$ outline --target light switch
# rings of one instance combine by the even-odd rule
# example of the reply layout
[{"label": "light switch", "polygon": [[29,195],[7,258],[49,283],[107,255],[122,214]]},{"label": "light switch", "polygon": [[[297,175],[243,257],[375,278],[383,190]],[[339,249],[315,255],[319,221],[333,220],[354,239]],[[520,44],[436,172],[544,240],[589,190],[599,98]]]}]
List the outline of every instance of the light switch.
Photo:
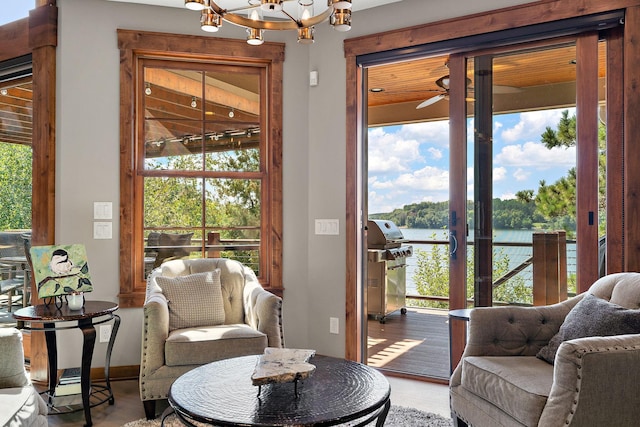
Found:
[{"label": "light switch", "polygon": [[112,239],[112,222],[94,222],[94,239]]},{"label": "light switch", "polygon": [[104,220],[108,220],[112,219],[112,202],[94,202],[94,219]]},{"label": "light switch", "polygon": [[314,87],[318,85],[318,71],[311,71],[309,77],[309,82],[310,86]]},{"label": "light switch", "polygon": [[339,235],[339,219],[315,219],[315,235]]}]

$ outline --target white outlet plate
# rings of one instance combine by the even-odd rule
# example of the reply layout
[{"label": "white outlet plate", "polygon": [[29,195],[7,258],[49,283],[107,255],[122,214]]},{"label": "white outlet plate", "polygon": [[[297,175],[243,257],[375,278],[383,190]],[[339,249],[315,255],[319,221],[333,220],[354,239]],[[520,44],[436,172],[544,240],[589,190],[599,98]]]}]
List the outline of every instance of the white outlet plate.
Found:
[{"label": "white outlet plate", "polygon": [[104,343],[109,342],[111,335],[112,329],[112,325],[108,324],[106,325],[100,325],[99,330],[99,341],[100,343]]},{"label": "white outlet plate", "polygon": [[335,334],[339,334],[339,319],[334,317],[330,317],[330,333]]}]

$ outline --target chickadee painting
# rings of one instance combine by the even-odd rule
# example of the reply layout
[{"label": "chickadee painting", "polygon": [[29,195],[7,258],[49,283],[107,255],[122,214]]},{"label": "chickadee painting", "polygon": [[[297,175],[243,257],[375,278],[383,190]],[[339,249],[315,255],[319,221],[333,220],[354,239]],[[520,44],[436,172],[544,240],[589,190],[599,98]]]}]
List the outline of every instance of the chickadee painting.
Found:
[{"label": "chickadee painting", "polygon": [[73,266],[72,262],[69,258],[68,253],[62,249],[58,249],[53,252],[51,260],[49,264],[50,270],[54,273],[58,275],[66,275],[70,274]]}]

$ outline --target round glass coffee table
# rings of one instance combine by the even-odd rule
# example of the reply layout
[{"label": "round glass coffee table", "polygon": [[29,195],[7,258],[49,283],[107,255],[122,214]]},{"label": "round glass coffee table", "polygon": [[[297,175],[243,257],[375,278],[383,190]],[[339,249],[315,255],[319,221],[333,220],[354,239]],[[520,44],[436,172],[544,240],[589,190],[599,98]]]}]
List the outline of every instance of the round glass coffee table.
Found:
[{"label": "round glass coffee table", "polygon": [[315,356],[308,362],[316,366],[315,372],[308,378],[297,383],[298,398],[296,396],[294,383],[280,383],[263,385],[258,395],[258,387],[252,384],[251,376],[260,356],[245,356],[215,362],[196,368],[179,377],[172,385],[169,394],[170,409],[188,426],[196,422],[220,426],[331,426],[349,422],[354,426],[363,426],[377,418],[376,426],[383,427],[390,405],[390,385],[386,378],[377,370],[362,364],[342,359],[324,356]]}]

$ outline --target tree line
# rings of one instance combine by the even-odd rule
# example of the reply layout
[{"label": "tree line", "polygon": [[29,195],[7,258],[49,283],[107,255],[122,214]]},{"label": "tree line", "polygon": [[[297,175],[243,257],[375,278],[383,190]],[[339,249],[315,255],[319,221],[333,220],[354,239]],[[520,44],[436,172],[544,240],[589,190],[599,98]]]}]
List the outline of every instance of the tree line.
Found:
[{"label": "tree line", "polygon": [[[443,229],[448,228],[448,222],[449,209],[447,200],[442,202],[424,202],[406,205],[389,213],[370,214],[371,219],[384,219],[392,221],[399,227],[433,229]],[[539,213],[533,200],[510,199],[506,200],[495,198],[493,202],[493,226],[497,229],[532,229],[548,221]],[[474,224],[473,209],[473,201],[467,201],[467,208],[468,215],[467,222],[471,228]]]}]

